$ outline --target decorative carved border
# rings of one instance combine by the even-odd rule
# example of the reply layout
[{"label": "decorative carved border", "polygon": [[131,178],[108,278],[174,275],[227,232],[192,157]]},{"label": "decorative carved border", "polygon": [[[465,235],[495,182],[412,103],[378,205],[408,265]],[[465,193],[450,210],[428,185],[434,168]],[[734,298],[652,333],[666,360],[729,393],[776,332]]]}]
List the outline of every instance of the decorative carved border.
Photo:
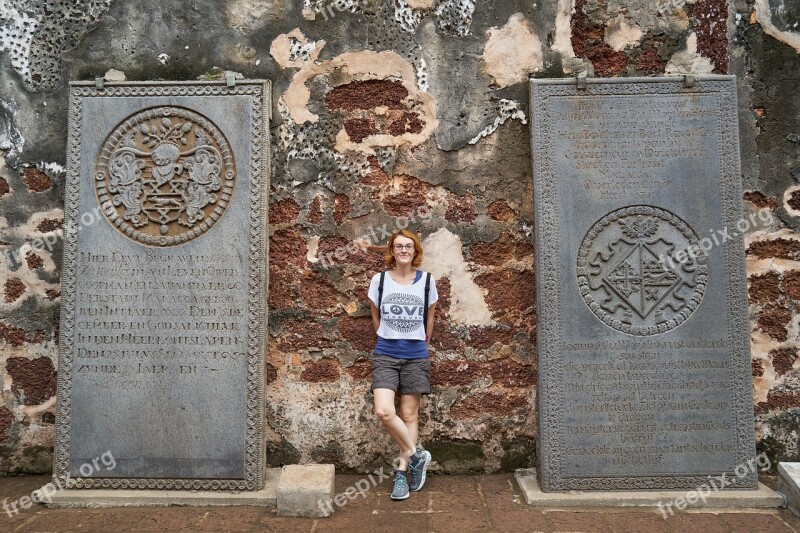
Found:
[{"label": "decorative carved border", "polygon": [[[264,486],[265,445],[264,439],[265,417],[264,399],[267,309],[266,300],[268,287],[267,264],[268,255],[267,226],[269,175],[271,165],[269,145],[269,122],[271,106],[271,91],[269,81],[248,80],[230,87],[223,83],[135,83],[113,84],[100,89],[84,82],[70,82],[63,255],[61,318],[57,391],[56,437],[53,480],[58,487],[77,489],[150,489],[177,490],[258,490]],[[241,95],[251,96],[251,102],[250,219],[248,241],[249,256],[248,261],[248,350],[246,395],[245,466],[244,479],[180,479],[71,477],[69,472],[73,350],[79,207],[79,188],[81,173],[81,128],[84,99],[93,97],[190,96],[222,96]]]},{"label": "decorative carved border", "polygon": [[[586,93],[579,93],[574,79],[546,80],[532,79],[530,83],[531,147],[533,158],[534,196],[536,209],[535,236],[537,255],[536,273],[537,325],[538,378],[539,482],[544,491],[589,490],[618,490],[692,488],[708,482],[709,475],[721,475],[722,471],[703,475],[675,473],[661,476],[630,476],[566,477],[562,461],[562,451],[565,445],[563,421],[564,413],[560,399],[564,372],[559,340],[564,334],[560,305],[561,280],[559,276],[558,250],[562,244],[558,211],[557,178],[554,162],[554,136],[546,134],[552,111],[551,98],[589,95],[704,94],[714,95],[719,106],[718,120],[720,169],[718,189],[722,199],[722,224],[733,228],[742,215],[742,188],[739,155],[736,82],[734,76],[696,76],[694,88],[685,88],[683,78],[637,78],[589,79]],[[746,306],[745,256],[742,236],[737,236],[724,248],[727,264],[726,297],[730,307],[726,336],[732,341],[731,379],[734,384],[734,401],[732,406],[736,419],[737,464],[745,464],[755,456],[751,374],[736,370],[750,367],[749,323]],[[758,473],[749,472],[744,477],[728,477],[729,488],[755,488]]]}]

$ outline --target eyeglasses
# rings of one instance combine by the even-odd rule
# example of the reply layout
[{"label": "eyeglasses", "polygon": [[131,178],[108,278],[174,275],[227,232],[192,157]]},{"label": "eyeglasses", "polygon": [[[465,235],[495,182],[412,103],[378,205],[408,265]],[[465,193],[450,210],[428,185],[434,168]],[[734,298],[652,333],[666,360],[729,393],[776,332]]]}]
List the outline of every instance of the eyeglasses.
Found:
[{"label": "eyeglasses", "polygon": [[414,250],[416,246],[412,243],[410,244],[404,244],[406,245],[400,244],[396,244],[394,245],[394,249],[399,251],[404,250]]}]

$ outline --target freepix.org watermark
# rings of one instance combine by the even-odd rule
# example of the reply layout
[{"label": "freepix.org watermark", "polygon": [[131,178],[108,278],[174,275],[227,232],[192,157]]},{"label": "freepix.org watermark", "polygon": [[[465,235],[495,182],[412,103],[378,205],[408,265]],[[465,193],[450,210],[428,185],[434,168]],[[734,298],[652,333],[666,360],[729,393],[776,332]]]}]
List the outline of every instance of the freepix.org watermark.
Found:
[{"label": "freepix.org watermark", "polygon": [[[329,515],[359,497],[366,498],[369,491],[386,480],[391,479],[391,475],[384,471],[384,466],[369,474],[367,478],[362,478],[342,492],[338,493],[333,497],[318,500],[318,508],[325,514]],[[396,471],[401,468],[401,461],[399,457],[393,460],[393,467]]]},{"label": "freepix.org watermark", "polygon": [[356,1],[340,0],[335,0],[327,5],[322,5],[318,13],[322,15],[325,21],[335,17],[337,13],[345,12],[355,13],[360,4],[360,0]]},{"label": "freepix.org watermark", "polygon": [[736,479],[741,479],[760,470],[765,471],[771,469],[771,462],[764,452],[751,459],[734,467],[733,477],[727,473],[717,476],[708,476],[708,481],[689,491],[685,495],[666,502],[658,501],[658,509],[665,520],[675,514],[675,510],[682,511],[699,502],[705,503],[709,495],[732,485]]},{"label": "freepix.org watermark", "polygon": [[78,218],[77,223],[67,223],[65,230],[60,229],[50,232],[42,237],[26,243],[16,249],[3,252],[4,253],[6,262],[12,270],[16,270],[22,263],[26,259],[28,255],[37,251],[52,252],[56,244],[63,236],[65,231],[71,231],[73,227],[79,232],[84,228],[92,225],[103,218],[101,214],[104,209],[107,213],[113,211],[113,206],[110,202],[106,202],[103,206],[97,206],[93,210],[82,213]]},{"label": "freepix.org watermark", "polygon": [[[27,510],[35,503],[51,503],[53,494],[58,490],[67,488],[61,484],[60,480],[56,479],[52,482],[48,483],[41,488],[32,492],[30,496],[23,496],[17,500],[10,502],[7,499],[2,502],[2,507],[10,519],[22,510]],[[81,465],[79,469],[79,473],[81,477],[91,477],[96,475],[102,471],[112,471],[116,466],[116,462],[110,449],[88,462]]]},{"label": "freepix.org watermark", "polygon": [[390,227],[389,222],[379,226],[370,227],[366,233],[344,245],[338,247],[333,251],[320,256],[320,264],[323,266],[331,266],[338,261],[344,261],[348,256],[366,251],[368,247],[375,245],[382,245],[390,238],[394,231],[406,229],[412,224],[420,220],[427,221],[434,215],[427,205],[422,205],[417,208],[408,216],[403,216],[397,217],[394,221],[394,228]]},{"label": "freepix.org watermark", "polygon": [[668,255],[661,255],[658,260],[663,265],[673,269],[679,264],[693,263],[700,255],[724,244],[729,240],[737,237],[759,226],[766,228],[773,224],[774,218],[771,209],[763,208],[758,211],[752,213],[746,218],[741,218],[732,229],[726,226],[721,229],[709,229],[709,235],[698,239],[697,244],[692,244],[684,249],[680,249]]}]

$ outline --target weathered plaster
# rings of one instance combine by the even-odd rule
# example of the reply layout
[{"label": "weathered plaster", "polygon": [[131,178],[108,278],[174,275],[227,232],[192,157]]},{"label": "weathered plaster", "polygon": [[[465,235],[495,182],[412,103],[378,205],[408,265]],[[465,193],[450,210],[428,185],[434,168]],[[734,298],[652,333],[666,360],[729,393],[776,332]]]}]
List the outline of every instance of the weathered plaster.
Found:
[{"label": "weathered plaster", "polygon": [[494,324],[480,288],[474,281],[473,276],[463,256],[462,249],[462,244],[459,238],[444,227],[425,238],[423,243],[426,249],[430,251],[426,254],[424,268],[439,278],[445,277],[449,279],[452,286],[458,288],[453,292],[448,316],[454,323],[470,326],[490,326]]},{"label": "weathered plaster", "polygon": [[404,31],[413,34],[416,30],[424,14],[414,5],[414,2],[407,2],[404,0],[396,0],[394,3],[394,21],[399,24],[400,28]]},{"label": "weathered plaster", "polygon": [[325,44],[325,40],[313,41],[309,41],[299,28],[296,28],[288,33],[280,35],[273,40],[270,49],[270,54],[275,60],[281,68],[303,68],[306,64],[315,62]]},{"label": "weathered plaster", "polygon": [[[291,83],[280,100],[281,110],[290,121],[283,128],[286,146],[290,146],[299,139],[292,132],[307,122],[316,123],[321,117],[308,108],[311,96],[309,85],[316,78],[326,78],[331,85],[330,77],[334,75],[355,83],[373,80],[388,80],[399,83],[408,92],[403,102],[408,112],[416,116],[420,123],[418,130],[396,132],[374,129],[361,138],[353,139],[347,131],[347,121],[340,127],[332,127],[335,142],[332,148],[339,154],[353,153],[367,155],[376,155],[380,149],[412,148],[421,144],[432,135],[438,124],[434,100],[430,94],[419,89],[416,82],[416,74],[412,65],[393,51],[380,52],[363,51],[340,55],[329,61],[307,64],[294,75]],[[358,104],[363,111],[350,118],[361,117],[356,120],[366,120],[387,113],[383,106],[378,104],[373,106],[366,101]],[[363,167],[363,160],[354,160],[354,165]],[[354,168],[354,172],[361,173]]]},{"label": "weathered plaster", "polygon": [[501,29],[491,28],[487,31],[488,39],[483,54],[483,68],[486,73],[493,78],[496,84],[501,88],[526,81],[531,74],[543,68],[543,57],[541,43],[536,35],[532,33],[529,25],[523,13],[514,13]]},{"label": "weathered plaster", "polygon": [[336,0],[332,1],[324,0],[303,0],[302,16],[307,20],[316,20],[318,13],[326,21],[340,13],[355,13],[359,8],[363,7],[367,4],[368,0]]},{"label": "weathered plaster", "polygon": [[318,248],[319,246],[320,236],[316,235],[310,238],[308,244],[308,251],[306,255],[306,260],[310,263],[315,263],[319,262],[319,258],[317,256]]},{"label": "weathered plaster", "polygon": [[12,158],[16,159],[22,152],[24,147],[25,141],[16,124],[16,115],[18,111],[18,105],[12,100],[7,101],[0,98],[0,151],[4,151],[6,155],[0,152],[0,171],[5,166],[6,158]]},{"label": "weathered plaster", "polygon": [[[61,239],[61,230],[41,231],[40,226],[44,220],[63,220],[63,210],[55,209],[47,212],[35,213],[26,223],[10,228],[6,219],[0,217],[0,240],[10,244],[0,247],[3,254],[0,258],[0,281],[14,280],[14,284],[19,286],[18,296],[11,298],[7,290],[5,296],[0,290],[0,313],[7,314],[22,307],[28,299],[36,299],[38,304],[52,307],[57,305],[60,288],[58,281],[58,267],[53,258],[53,249],[46,244],[56,244]],[[40,247],[34,248],[29,242],[39,239]],[[10,243],[24,243],[15,246]]]},{"label": "weathered plaster", "polygon": [[496,131],[498,127],[510,119],[515,119],[520,120],[522,124],[527,124],[527,120],[524,113],[520,107],[520,103],[505,99],[501,99],[498,105],[498,116],[494,119],[493,123],[489,125],[477,134],[476,136],[469,140],[469,144],[475,144],[481,139],[490,135]]},{"label": "weathered plaster", "polygon": [[709,59],[704,57],[698,53],[697,44],[697,36],[693,31],[686,40],[686,48],[673,54],[665,68],[666,75],[677,75],[691,73],[700,74],[713,72],[714,66]]},{"label": "weathered plaster", "polygon": [[276,5],[285,1],[283,0],[228,0],[226,5],[228,20],[231,26],[244,33],[255,29],[260,26],[264,18],[269,18],[269,14],[277,12]]},{"label": "weathered plaster", "polygon": [[620,51],[626,48],[639,44],[643,34],[642,30],[638,25],[629,23],[625,16],[621,15],[617,17],[609,20],[607,24],[604,40],[609,46],[616,51]]},{"label": "weathered plaster", "polygon": [[[773,15],[769,0],[754,0],[755,18],[767,34],[776,39],[792,47],[798,53],[800,53],[800,28],[796,23],[793,30],[779,29],[773,22]],[[779,6],[784,2],[778,2]]]},{"label": "weathered plaster", "polygon": [[476,5],[474,0],[440,0],[435,10],[438,25],[441,32],[445,34],[451,34],[463,37],[469,35],[473,15]]},{"label": "weathered plaster", "polygon": [[618,14],[622,15],[644,31],[648,30],[660,32],[674,28],[685,30],[690,27],[690,21],[687,10],[699,0],[659,0],[654,2],[648,1],[609,0],[605,11],[612,17]]},{"label": "weathered plaster", "polygon": [[411,8],[419,10],[432,10],[436,3],[436,0],[407,0],[407,3]]},{"label": "weathered plaster", "polygon": [[35,0],[22,0],[13,6],[6,5],[0,6],[0,51],[7,50],[11,58],[12,66],[20,76],[28,90],[51,90],[61,81],[61,55],[76,46],[87,32],[100,21],[111,4],[111,0],[87,0],[83,2],[73,2],[59,1],[45,5]]},{"label": "weathered plaster", "polygon": [[64,220],[64,212],[62,208],[55,208],[44,211],[33,213],[27,221],[15,227],[0,227],[3,237],[8,237],[23,240],[32,236],[46,236],[50,237],[54,236],[61,237],[62,231],[60,229],[49,232],[42,232],[39,228],[43,221],[48,220]]},{"label": "weathered plaster", "polygon": [[0,7],[0,46],[0,51],[5,51],[10,58],[12,67],[25,79],[30,79],[30,55],[31,43],[40,23],[36,18],[25,12],[5,4]]},{"label": "weathered plaster", "polygon": [[575,0],[558,0],[554,31],[555,35],[551,49],[561,54],[563,58],[575,57],[571,42],[571,18],[575,11]]},{"label": "weathered plaster", "polygon": [[124,72],[117,70],[112,68],[105,72],[103,77],[106,81],[113,82],[119,82],[126,81],[127,78]]},{"label": "weathered plaster", "polygon": [[786,211],[788,215],[795,217],[800,217],[800,205],[795,205],[795,207],[792,207],[792,201],[795,195],[800,194],[800,185],[796,185],[787,188],[783,195],[783,206]]}]

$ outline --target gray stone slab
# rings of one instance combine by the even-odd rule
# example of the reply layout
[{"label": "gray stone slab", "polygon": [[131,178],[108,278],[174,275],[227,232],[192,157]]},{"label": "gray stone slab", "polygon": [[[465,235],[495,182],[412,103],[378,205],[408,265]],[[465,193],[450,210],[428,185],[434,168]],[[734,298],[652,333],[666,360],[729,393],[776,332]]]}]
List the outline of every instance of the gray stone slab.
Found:
[{"label": "gray stone slab", "polygon": [[37,497],[45,506],[53,508],[88,508],[133,507],[184,506],[258,506],[275,509],[277,505],[277,487],[281,472],[281,468],[266,468],[265,473],[265,482],[260,490],[231,492],[221,491],[157,490],[105,489],[69,489],[52,491],[53,485],[43,487]]},{"label": "gray stone slab", "polygon": [[531,80],[532,147],[536,214],[536,252],[540,481],[544,491],[694,488],[726,473],[726,488],[756,488],[758,466],[755,461],[749,330],[742,232],[760,221],[742,218],[735,80],[733,76],[702,76],[690,87],[680,78],[589,79],[585,89],[578,88],[575,80]]},{"label": "gray stone slab", "polygon": [[785,495],[787,506],[793,514],[800,516],[800,463],[795,462],[791,463],[784,462],[780,462],[778,466],[779,480],[780,478],[779,490]]},{"label": "gray stone slab", "polygon": [[719,509],[778,508],[783,506],[783,496],[759,482],[756,490],[714,491],[680,491],[676,490],[662,491],[592,491],[544,492],[540,489],[535,469],[520,469],[515,472],[515,479],[522,491],[528,505],[536,507],[561,508],[633,507],[656,507],[668,516],[683,510],[696,509]]},{"label": "gray stone slab", "polygon": [[220,83],[120,83],[97,89],[93,84],[71,83],[58,388],[57,430],[54,475],[62,487],[87,489],[256,490],[262,487],[264,462],[263,414],[267,275],[267,201],[269,162],[269,85],[261,81],[238,82],[233,88]]},{"label": "gray stone slab", "polygon": [[329,517],[332,511],[331,501],[334,496],[335,466],[331,464],[313,464],[311,465],[290,465],[284,466],[277,489],[277,510],[279,516],[290,517]]}]

